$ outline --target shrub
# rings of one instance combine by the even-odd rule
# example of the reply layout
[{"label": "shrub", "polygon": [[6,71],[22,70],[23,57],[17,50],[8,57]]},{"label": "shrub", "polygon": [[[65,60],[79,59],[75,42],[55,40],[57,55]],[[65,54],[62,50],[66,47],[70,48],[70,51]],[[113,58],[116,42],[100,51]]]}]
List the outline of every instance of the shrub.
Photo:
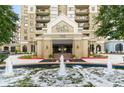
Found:
[{"label": "shrub", "polygon": [[8,56],[8,54],[0,54],[0,62],[4,61]]},{"label": "shrub", "polygon": [[72,58],[76,58],[76,55],[72,55]]},{"label": "shrub", "polygon": [[49,58],[53,58],[53,55],[51,54],[50,53]]},{"label": "shrub", "polygon": [[18,58],[20,58],[29,59],[33,57],[30,55],[24,55]]}]

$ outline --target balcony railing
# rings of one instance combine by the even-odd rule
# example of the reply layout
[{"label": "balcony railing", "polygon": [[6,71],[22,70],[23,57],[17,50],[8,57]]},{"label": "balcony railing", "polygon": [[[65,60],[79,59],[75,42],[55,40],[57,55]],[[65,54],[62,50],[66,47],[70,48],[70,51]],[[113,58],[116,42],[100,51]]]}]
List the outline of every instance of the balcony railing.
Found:
[{"label": "balcony railing", "polygon": [[36,20],[38,22],[49,22],[50,21],[50,17],[37,17]]},{"label": "balcony railing", "polygon": [[49,15],[50,14],[50,10],[46,9],[48,10],[45,10],[37,9],[36,13],[38,14],[36,15]]},{"label": "balcony railing", "polygon": [[36,28],[42,28],[43,26],[43,24],[38,24],[40,23],[36,24]]},{"label": "balcony railing", "polygon": [[36,8],[39,9],[46,9],[50,8],[50,5],[36,5]]},{"label": "balcony railing", "polygon": [[88,9],[84,9],[82,10],[78,9],[75,11],[76,15],[88,15],[89,14],[89,10]]},{"label": "balcony railing", "polygon": [[85,8],[89,8],[89,5],[75,5],[76,8],[82,8],[80,9]]},{"label": "balcony railing", "polygon": [[86,16],[83,16],[79,17],[81,16],[76,16],[75,19],[76,22],[88,22],[89,21],[89,17],[88,16],[84,17]]},{"label": "balcony railing", "polygon": [[89,23],[84,23],[83,28],[85,29],[89,29]]}]

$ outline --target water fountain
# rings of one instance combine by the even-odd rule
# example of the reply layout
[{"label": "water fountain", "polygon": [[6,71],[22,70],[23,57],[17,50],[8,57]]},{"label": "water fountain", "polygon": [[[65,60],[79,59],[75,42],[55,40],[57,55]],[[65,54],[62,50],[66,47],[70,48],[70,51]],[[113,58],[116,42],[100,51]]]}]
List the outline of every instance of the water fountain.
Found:
[{"label": "water fountain", "polygon": [[14,75],[13,68],[12,59],[10,55],[5,61],[6,63],[4,76],[13,76]]},{"label": "water fountain", "polygon": [[110,58],[108,56],[107,65],[107,74],[113,74],[112,66],[112,62]]},{"label": "water fountain", "polygon": [[60,60],[60,66],[59,70],[58,75],[63,77],[67,75],[66,72],[66,70],[64,62],[64,57],[65,56],[61,55]]},{"label": "water fountain", "polygon": [[[74,65],[67,67],[69,66],[65,66],[64,61],[64,57],[65,56],[61,55],[60,60],[60,65],[59,69],[56,65],[56,67],[46,68],[47,67],[39,68],[15,68],[13,74],[13,67],[12,62],[14,62],[13,57],[9,56],[10,57],[5,60],[6,62],[6,70],[0,69],[0,86],[5,86],[24,87],[29,87],[33,86],[42,87],[51,87],[49,86],[56,87],[120,87],[124,87],[124,70],[118,69],[112,69],[112,61],[108,59],[107,68],[101,67],[83,67],[79,65]],[[6,73],[3,75],[4,71]],[[102,71],[106,71],[105,73]],[[112,74],[113,73],[115,74]]]}]

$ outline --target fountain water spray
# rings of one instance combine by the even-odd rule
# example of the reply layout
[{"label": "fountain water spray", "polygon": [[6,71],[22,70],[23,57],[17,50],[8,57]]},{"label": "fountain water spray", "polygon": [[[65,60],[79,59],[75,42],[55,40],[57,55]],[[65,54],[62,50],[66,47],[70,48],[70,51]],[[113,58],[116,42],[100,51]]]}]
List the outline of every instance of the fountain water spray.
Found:
[{"label": "fountain water spray", "polygon": [[12,58],[10,56],[5,60],[6,64],[4,76],[13,76],[14,74],[13,69]]},{"label": "fountain water spray", "polygon": [[58,74],[58,75],[63,77],[67,75],[66,72],[66,70],[64,62],[64,57],[65,56],[61,55],[60,60],[60,68]]},{"label": "fountain water spray", "polygon": [[112,58],[111,60],[110,56],[108,56],[107,65],[107,73],[109,74],[113,74],[112,65],[112,60],[111,62]]}]

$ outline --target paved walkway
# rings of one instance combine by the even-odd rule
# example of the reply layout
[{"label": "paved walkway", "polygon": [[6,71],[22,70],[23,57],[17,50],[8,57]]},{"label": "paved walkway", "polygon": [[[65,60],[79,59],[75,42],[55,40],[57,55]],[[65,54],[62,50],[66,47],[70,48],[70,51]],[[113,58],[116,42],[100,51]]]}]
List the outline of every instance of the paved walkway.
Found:
[{"label": "paved walkway", "polygon": [[[108,58],[82,58],[82,60],[85,60],[87,62],[96,63],[100,63],[107,64],[108,60]],[[117,58],[111,59],[112,64],[124,64],[124,60],[122,63],[119,59],[118,61],[118,56]],[[119,61],[120,61],[120,62],[119,63]]]},{"label": "paved walkway", "polygon": [[[41,59],[19,59],[18,57],[22,56],[24,54],[20,55],[11,55],[9,60],[11,60],[15,66],[17,63],[17,65],[20,64],[32,64],[39,63],[39,61],[43,60]],[[101,64],[106,64],[107,62],[107,58],[100,59],[98,58],[90,58],[92,59],[88,58],[81,58],[87,62],[85,63],[94,63],[92,64],[96,63]],[[124,64],[124,62],[122,63],[118,63],[119,64]],[[113,63],[113,64],[117,64],[117,63]]]}]

